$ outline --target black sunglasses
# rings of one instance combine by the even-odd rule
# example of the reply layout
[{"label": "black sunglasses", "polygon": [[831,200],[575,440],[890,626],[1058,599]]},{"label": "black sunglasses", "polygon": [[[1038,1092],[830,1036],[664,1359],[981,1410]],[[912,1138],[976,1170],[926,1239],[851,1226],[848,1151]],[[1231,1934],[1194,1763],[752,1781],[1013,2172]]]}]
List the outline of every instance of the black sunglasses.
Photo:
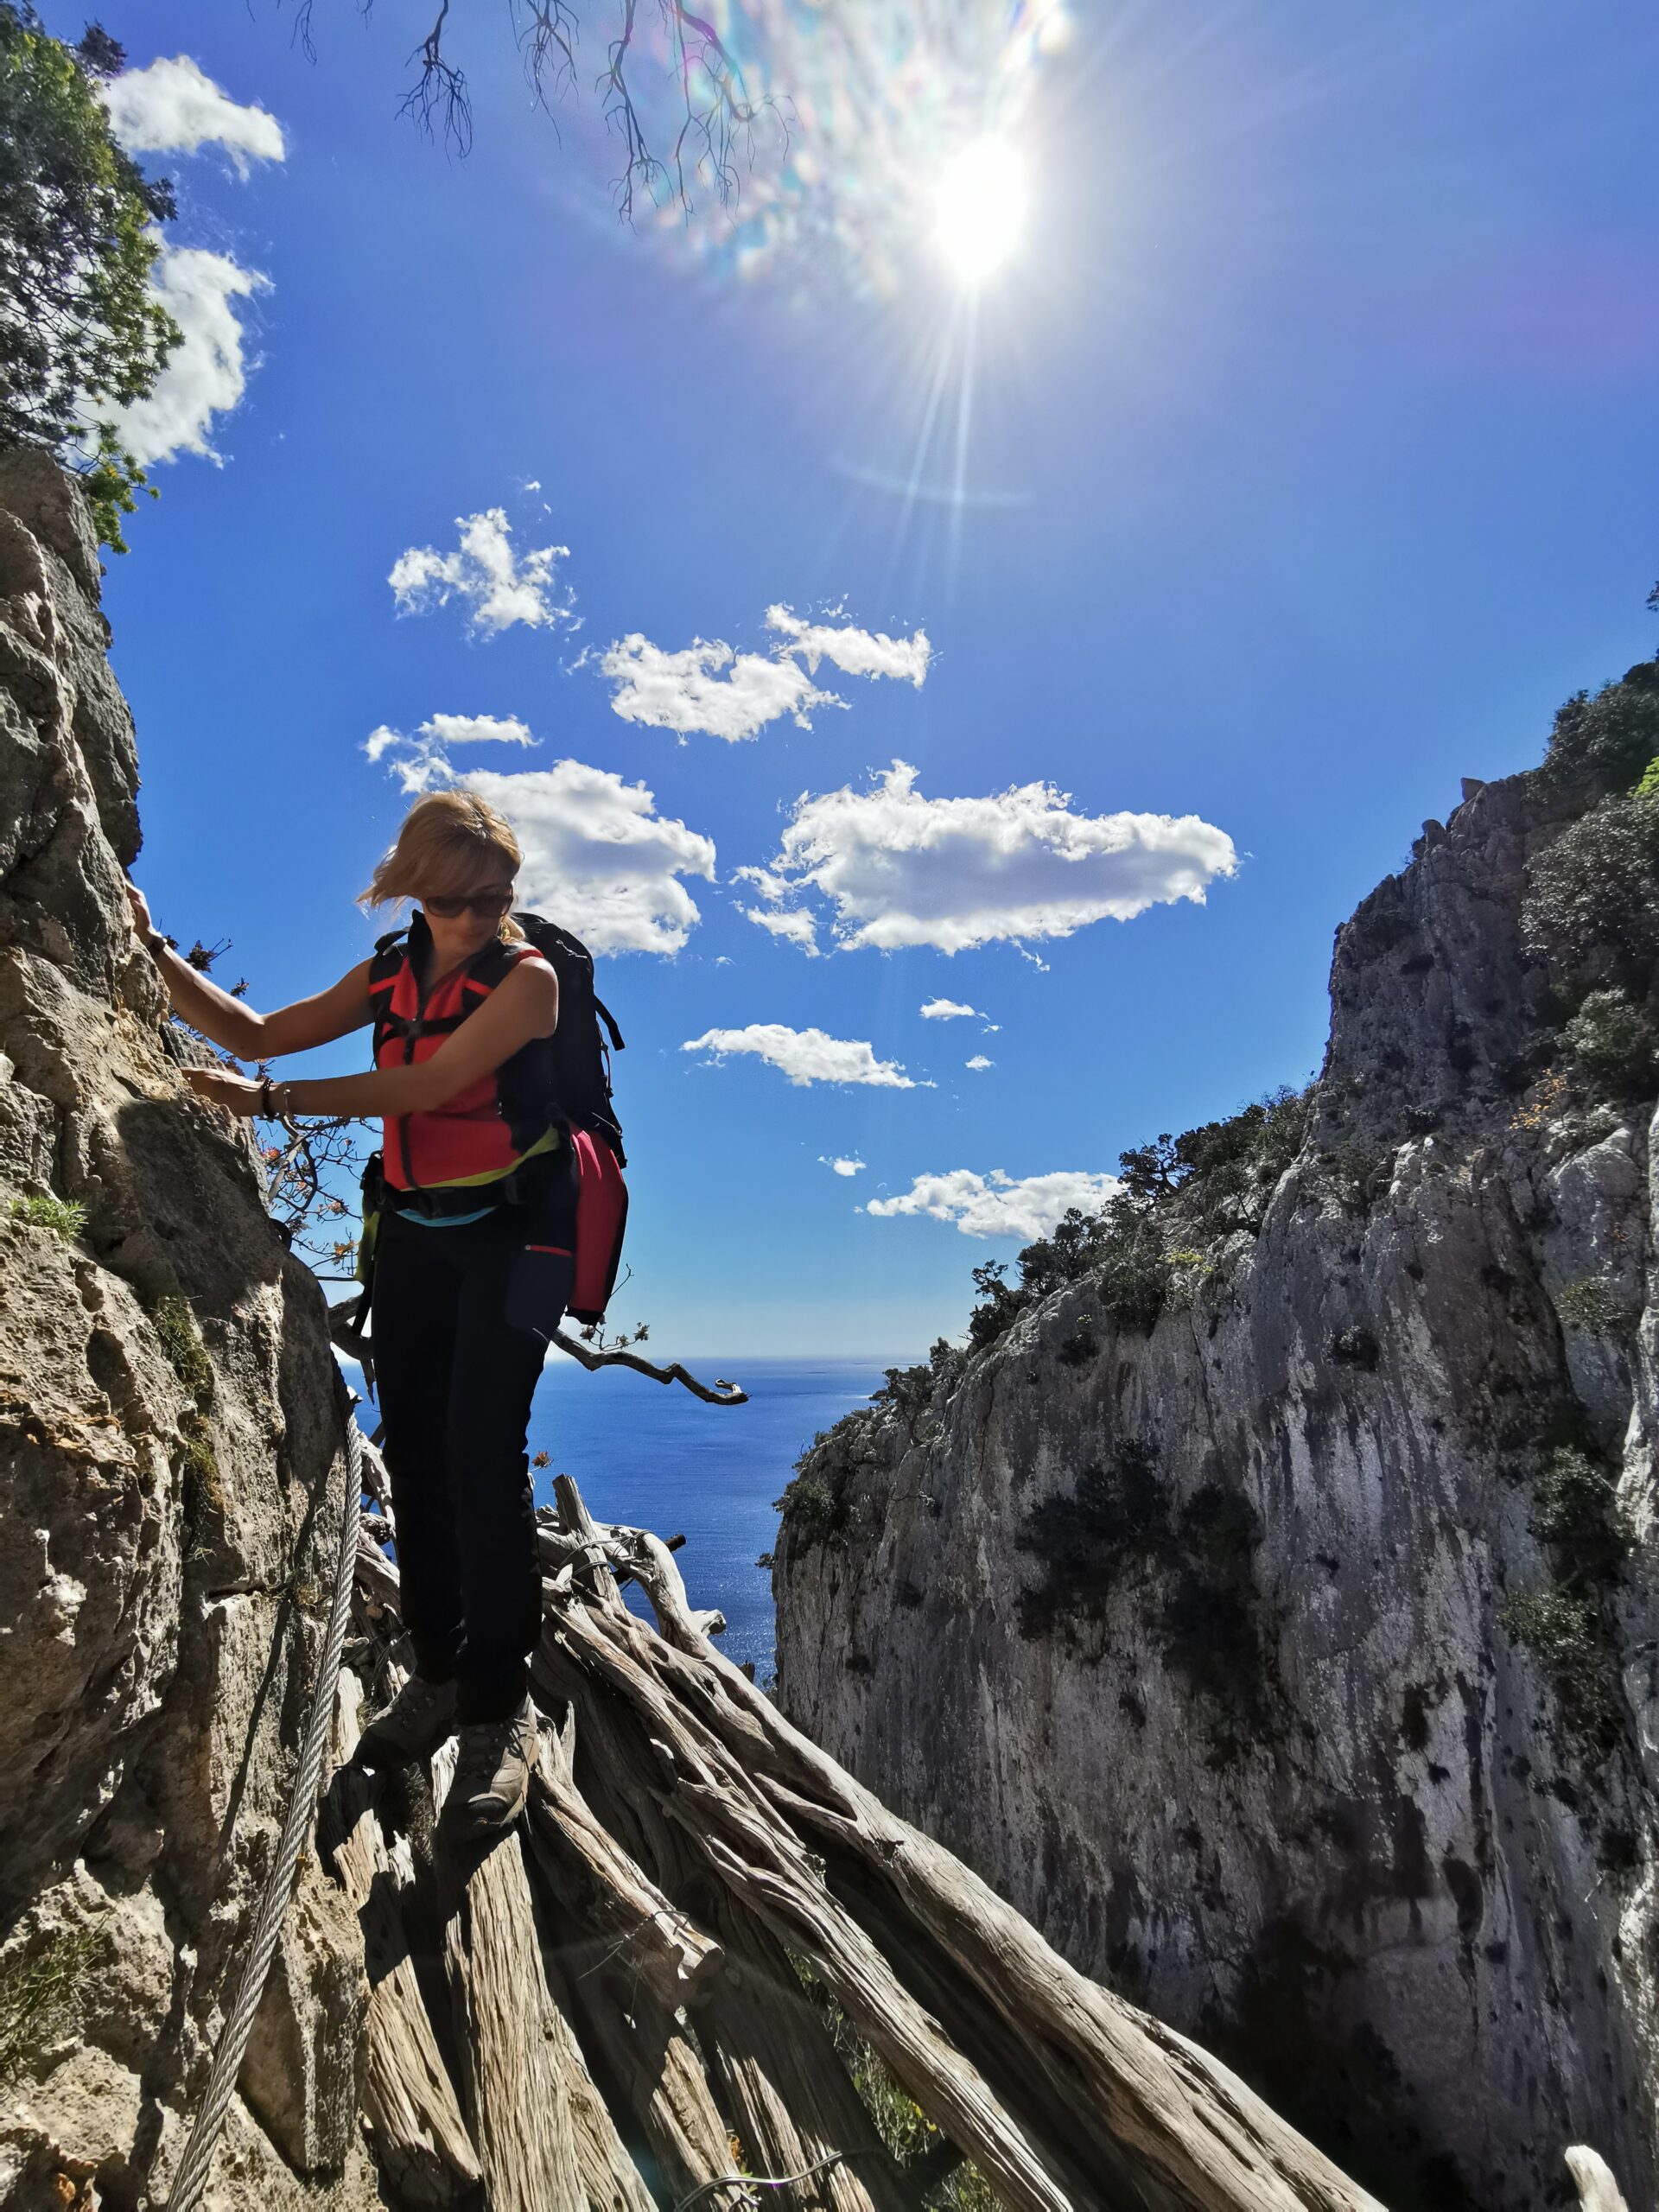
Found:
[{"label": "black sunglasses", "polygon": [[480,918],[499,919],[511,909],[514,896],[512,889],[505,891],[493,890],[461,897],[424,896],[421,903],[429,913],[446,919],[457,918],[469,908]]}]

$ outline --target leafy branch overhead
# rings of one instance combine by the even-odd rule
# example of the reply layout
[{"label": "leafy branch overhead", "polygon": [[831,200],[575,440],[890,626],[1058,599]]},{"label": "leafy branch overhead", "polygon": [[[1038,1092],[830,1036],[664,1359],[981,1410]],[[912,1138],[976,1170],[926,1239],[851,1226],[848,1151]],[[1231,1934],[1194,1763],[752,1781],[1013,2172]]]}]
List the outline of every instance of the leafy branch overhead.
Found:
[{"label": "leafy branch overhead", "polygon": [[[624,163],[614,186],[618,213],[632,221],[639,194],[656,205],[670,192],[689,217],[698,185],[711,189],[722,207],[738,197],[742,168],[753,164],[758,129],[775,131],[780,151],[788,143],[790,118],[775,96],[750,94],[741,67],[711,21],[676,0],[613,0],[617,17],[593,85],[605,122],[620,143]],[[400,112],[465,156],[474,136],[472,96],[464,64],[455,55],[452,0],[435,0],[435,12],[411,54],[414,77],[400,103]],[[564,0],[505,0],[505,15],[535,102],[546,111],[578,86],[581,20]],[[678,88],[673,112],[660,127],[637,95],[634,69],[643,60],[662,62]],[[317,0],[296,0],[295,34],[307,56],[314,59]],[[361,0],[365,15],[374,0]]]},{"label": "leafy branch overhead", "polygon": [[125,63],[120,45],[95,23],[73,48],[48,35],[27,0],[0,0],[0,444],[41,446],[67,455],[81,471],[103,540],[123,551],[119,521],[145,480],[108,426],[111,416],[149,395],[181,332],[153,294],[149,275],[161,248],[156,226],[176,213],[171,184],[147,175],[115,141],[98,86]]}]

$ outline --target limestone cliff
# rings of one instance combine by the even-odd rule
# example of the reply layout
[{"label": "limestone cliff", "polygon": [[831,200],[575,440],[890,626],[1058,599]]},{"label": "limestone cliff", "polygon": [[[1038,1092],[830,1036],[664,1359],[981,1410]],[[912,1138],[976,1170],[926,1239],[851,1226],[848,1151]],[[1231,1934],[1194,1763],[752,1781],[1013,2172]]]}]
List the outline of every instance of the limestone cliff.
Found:
[{"label": "limestone cliff", "polygon": [[1565,709],[1544,768],[1467,792],[1337,936],[1329,1055],[1314,1090],[1131,1157],[1131,1192],[1106,1225],[1076,1224],[1027,1255],[1024,1290],[989,1285],[966,1356],[944,1347],[817,1441],[791,1487],[774,1564],[783,1707],[862,1780],[995,1883],[1078,1966],[1217,2047],[1399,2212],[1510,2212],[1566,2201],[1563,2146],[1588,2140],[1609,2158],[1632,2205],[1655,2202],[1656,1859],[1655,1356],[1659,1342],[1652,1019],[1659,801],[1630,794],[1659,743],[1659,668]]},{"label": "limestone cliff", "polygon": [[[0,458],[0,2206],[88,2202],[127,2209],[164,2187],[182,2142],[181,2111],[200,2086],[291,1779],[336,1544],[344,1463],[322,1300],[315,1279],[285,1253],[264,1209],[251,1141],[184,1088],[179,1062],[190,1052],[130,925],[121,874],[138,849],[137,759],[130,719],[107,665],[96,549],[78,493],[42,456]],[[359,1938],[342,1896],[311,1871],[300,1886],[208,2203],[346,2209],[378,2200],[356,2127],[353,2074],[365,1998]]]}]

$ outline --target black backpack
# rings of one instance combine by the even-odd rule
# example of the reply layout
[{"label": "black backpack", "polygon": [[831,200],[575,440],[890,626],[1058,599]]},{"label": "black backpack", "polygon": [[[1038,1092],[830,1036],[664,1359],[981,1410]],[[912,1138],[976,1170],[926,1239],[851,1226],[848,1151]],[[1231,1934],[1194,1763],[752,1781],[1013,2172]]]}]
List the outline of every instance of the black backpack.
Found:
[{"label": "black backpack", "polygon": [[[550,962],[558,980],[560,1004],[557,1027],[552,1038],[532,1039],[499,1070],[502,1103],[510,1121],[537,1132],[551,1118],[602,1137],[621,1166],[627,1164],[612,1096],[610,1052],[626,1048],[615,1019],[595,994],[593,956],[575,936],[537,913],[519,911],[513,915],[526,940]],[[396,974],[409,950],[430,938],[423,917],[417,911],[410,926],[378,939],[371,969],[370,988]],[[457,1027],[456,1020],[416,1025],[379,1014],[375,1022],[374,1054],[377,1065],[383,1041],[390,1034],[429,1033]],[[510,946],[499,942],[479,954],[471,971],[480,981],[494,985],[511,967]]]}]

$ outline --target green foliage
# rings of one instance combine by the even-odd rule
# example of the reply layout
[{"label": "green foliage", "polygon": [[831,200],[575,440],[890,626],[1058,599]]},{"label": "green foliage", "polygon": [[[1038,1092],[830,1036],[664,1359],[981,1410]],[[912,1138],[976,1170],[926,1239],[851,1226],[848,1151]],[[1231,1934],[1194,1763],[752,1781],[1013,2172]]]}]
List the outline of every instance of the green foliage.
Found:
[{"label": "green foliage", "polygon": [[108,423],[99,424],[93,455],[79,471],[81,487],[86,498],[99,542],[119,555],[129,551],[121,527],[121,517],[137,511],[140,490],[153,500],[160,494],[130,453],[122,447],[113,428]]},{"label": "green foliage", "polygon": [[196,1401],[199,1410],[205,1413],[213,1400],[214,1375],[189,1306],[181,1297],[161,1298],[149,1315],[163,1350],[183,1386]]},{"label": "green foliage", "polygon": [[94,1962],[101,1942],[96,1928],[82,1928],[58,1936],[30,1955],[20,1955],[0,1966],[0,2088],[9,2085],[33,2058],[44,2055],[73,2022],[78,1990]]},{"label": "green foliage", "polygon": [[1636,785],[1632,795],[1639,798],[1659,797],[1659,754],[1649,762]]},{"label": "green foliage", "polygon": [[1626,791],[1659,752],[1659,662],[1644,662],[1633,666],[1618,683],[1607,684],[1593,696],[1585,690],[1576,694],[1559,709],[1548,743],[1543,773],[1551,781],[1585,784],[1601,791]]},{"label": "green foliage", "polygon": [[96,512],[116,531],[140,474],[98,427],[110,414],[148,395],[181,332],[151,293],[149,278],[160,246],[153,226],[175,213],[171,188],[148,178],[114,141],[95,80],[122,64],[120,47],[94,26],[77,50],[48,35],[26,0],[0,0],[0,443],[95,447],[89,470]]},{"label": "green foliage", "polygon": [[1633,1535],[1612,1478],[1583,1452],[1569,1446],[1553,1450],[1534,1484],[1529,1529],[1539,1541],[1549,1546],[1564,1577],[1605,1581],[1613,1578],[1632,1548]]},{"label": "green foliage", "polygon": [[65,1200],[51,1195],[14,1197],[10,1205],[10,1218],[22,1224],[53,1231],[71,1243],[83,1234],[88,1218],[86,1206],[79,1202]]},{"label": "green foliage", "polygon": [[1592,1334],[1605,1334],[1627,1319],[1626,1311],[1610,1285],[1601,1277],[1586,1276],[1566,1283],[1554,1294],[1554,1303],[1563,1325],[1572,1331]]},{"label": "green foliage", "polygon": [[1632,1004],[1621,990],[1600,990],[1590,993],[1564,1032],[1566,1041],[1586,1077],[1604,1093],[1612,1096],[1645,1097],[1651,1092],[1659,1072],[1659,1028],[1647,1011]]},{"label": "green foliage", "polygon": [[1121,1155],[1123,1190],[1096,1213],[1071,1208],[1048,1237],[1038,1239],[1020,1252],[1018,1285],[1009,1284],[1002,1262],[987,1262],[972,1271],[977,1301],[969,1325],[969,1345],[978,1351],[999,1340],[1025,1310],[1066,1286],[1086,1282],[1097,1300],[1100,1315],[1122,1328],[1149,1334],[1167,1304],[1186,1306],[1210,1263],[1192,1238],[1219,1238],[1239,1230],[1259,1232],[1271,1193],[1303,1146],[1311,1112],[1312,1088],[1302,1094],[1284,1088],[1231,1117],[1172,1137],[1168,1133]]},{"label": "green foliage", "polygon": [[1562,1587],[1547,1586],[1510,1592],[1498,1610],[1498,1621],[1510,1638],[1535,1657],[1551,1682],[1566,1726],[1592,1752],[1605,1752],[1618,1741],[1620,1727],[1617,1681],[1596,1605],[1587,1595]]},{"label": "green foliage", "polygon": [[1522,944],[1528,951],[1545,963],[1556,984],[1576,997],[1586,986],[1630,984],[1643,997],[1659,949],[1659,797],[1623,794],[1606,798],[1570,825],[1530,862],[1521,918]]},{"label": "green foliage", "polygon": [[798,1546],[803,1548],[836,1531],[845,1521],[842,1501],[818,1471],[804,1469],[796,1474],[775,1504],[788,1523],[789,1534]]}]

